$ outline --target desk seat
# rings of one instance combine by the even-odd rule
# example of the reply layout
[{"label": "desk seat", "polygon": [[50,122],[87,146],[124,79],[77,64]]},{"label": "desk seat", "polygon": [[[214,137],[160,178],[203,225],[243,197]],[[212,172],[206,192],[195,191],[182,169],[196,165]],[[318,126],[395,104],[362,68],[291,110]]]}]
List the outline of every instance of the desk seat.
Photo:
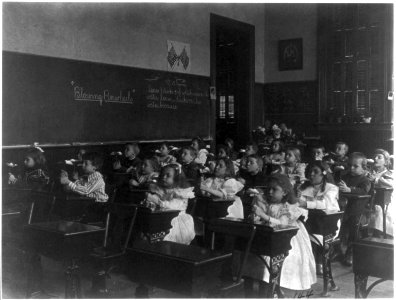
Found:
[{"label": "desk seat", "polygon": [[[232,253],[223,253],[200,247],[176,243],[168,241],[162,241],[157,243],[151,244],[145,241],[139,241],[134,243],[133,247],[128,249],[128,259],[129,275],[131,279],[141,284],[145,284],[173,291],[194,297],[206,296],[209,291],[220,284],[220,276],[224,262],[231,259]],[[139,289],[137,289],[137,296],[148,296],[139,294]]]},{"label": "desk seat", "polygon": [[[394,276],[394,272],[393,268],[394,264],[394,249],[393,240],[389,239],[376,238],[370,237],[358,241],[353,244],[353,254],[354,258],[353,265],[353,271],[355,275],[354,282],[355,280],[355,298],[366,298],[372,289],[378,284],[387,280],[393,280]],[[380,278],[367,288],[367,280],[369,276]]]}]

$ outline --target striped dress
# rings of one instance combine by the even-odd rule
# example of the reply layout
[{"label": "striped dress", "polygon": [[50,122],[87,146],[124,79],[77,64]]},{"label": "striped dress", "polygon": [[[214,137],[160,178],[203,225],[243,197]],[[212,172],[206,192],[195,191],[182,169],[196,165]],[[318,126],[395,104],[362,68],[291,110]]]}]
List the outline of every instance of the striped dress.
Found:
[{"label": "striped dress", "polygon": [[96,199],[96,202],[107,202],[109,196],[105,192],[105,183],[102,176],[99,172],[95,171],[95,172],[89,175],[86,181],[80,180],[75,181],[77,182],[70,182],[69,187],[72,191],[85,196]]}]

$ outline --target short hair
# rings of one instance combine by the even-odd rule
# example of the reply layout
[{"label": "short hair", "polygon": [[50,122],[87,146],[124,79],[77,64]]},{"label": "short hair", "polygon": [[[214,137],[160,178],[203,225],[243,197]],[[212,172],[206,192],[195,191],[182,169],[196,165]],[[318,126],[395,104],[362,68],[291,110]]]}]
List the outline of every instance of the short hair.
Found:
[{"label": "short hair", "polygon": [[191,146],[186,146],[182,148],[182,152],[184,150],[188,150],[193,157],[196,158],[198,154],[196,149]]},{"label": "short hair", "polygon": [[103,163],[103,159],[101,155],[99,153],[95,152],[88,152],[84,154],[83,153],[82,159],[86,161],[91,161],[92,165],[99,169],[102,167]]},{"label": "short hair", "polygon": [[170,145],[168,141],[164,141],[160,143],[160,147],[164,145],[167,149],[169,149]]},{"label": "short hair", "polygon": [[251,146],[252,146],[253,149],[257,154],[258,150],[258,146],[255,142],[251,141],[249,141],[246,145],[246,147]]},{"label": "short hair", "polygon": [[39,149],[35,147],[33,147],[28,150],[25,156],[26,157],[31,157],[35,163],[35,166],[38,168],[45,168],[46,166],[46,159],[44,153]]},{"label": "short hair", "polygon": [[235,144],[233,139],[229,138],[226,138],[224,142],[226,146],[227,145],[230,144],[232,148],[233,148]]},{"label": "short hair", "polygon": [[197,141],[199,149],[204,149],[206,148],[206,144],[205,143],[202,139],[201,137],[197,136],[198,137],[194,137],[191,141],[192,142]]},{"label": "short hair", "polygon": [[321,149],[324,153],[325,151],[325,147],[322,145],[314,145],[313,147],[312,145],[311,151],[313,152],[314,149]]},{"label": "short hair", "polygon": [[336,146],[339,145],[345,145],[346,151],[350,150],[349,149],[349,147],[347,143],[342,141],[338,141],[336,144]]},{"label": "short hair", "polygon": [[264,164],[263,159],[262,157],[256,154],[251,154],[253,155],[249,155],[247,158],[247,159],[251,158],[255,159],[259,167],[260,171],[264,170],[263,169]]},{"label": "short hair", "polygon": [[301,154],[300,150],[296,147],[288,147],[286,151],[291,151],[294,155],[296,158],[297,162],[300,162],[301,160]]},{"label": "short hair", "polygon": [[224,161],[226,168],[225,178],[226,177],[231,178],[235,177],[235,171],[234,164],[231,159],[227,158],[221,158],[219,159],[218,159],[217,163],[218,165],[220,161]]},{"label": "short hair", "polygon": [[231,156],[230,155],[230,148],[225,145],[221,144],[217,146],[217,153],[219,153],[219,152],[222,148],[225,152],[227,157]]},{"label": "short hair", "polygon": [[144,161],[148,161],[152,167],[154,172],[159,172],[161,168],[160,164],[157,158],[155,157],[151,157],[149,158],[145,158]]},{"label": "short hair", "polygon": [[297,201],[294,191],[294,189],[291,183],[289,178],[286,175],[278,173],[274,173],[276,174],[271,175],[269,179],[269,183],[273,182],[277,185],[278,185],[285,191],[286,195],[282,200],[282,203],[288,202],[290,204],[295,204]]},{"label": "short hair", "polygon": [[159,184],[161,185],[163,184],[162,180],[164,171],[167,169],[173,169],[174,171],[174,187],[181,188],[185,188],[189,187],[186,177],[182,169],[182,166],[179,164],[173,163],[167,165],[162,168],[160,174],[159,179],[160,177]]},{"label": "short hair", "polygon": [[140,152],[140,145],[139,147],[138,143],[134,142],[129,142],[131,143],[127,143],[126,142],[125,147],[127,147],[131,146],[137,156]]},{"label": "short hair", "polygon": [[364,154],[360,152],[354,152],[350,155],[349,160],[352,161],[354,159],[362,159],[362,166],[365,171],[367,168],[367,159],[365,155],[366,154]]},{"label": "short hair", "polygon": [[284,150],[285,145],[284,144],[281,140],[277,139],[278,140],[273,140],[271,144],[271,149],[272,147],[275,143],[279,143],[280,148],[279,151],[281,152],[285,151]]},{"label": "short hair", "polygon": [[374,156],[380,154],[384,156],[385,162],[385,167],[389,167],[391,163],[390,156],[389,152],[383,149],[376,149],[374,152]]}]

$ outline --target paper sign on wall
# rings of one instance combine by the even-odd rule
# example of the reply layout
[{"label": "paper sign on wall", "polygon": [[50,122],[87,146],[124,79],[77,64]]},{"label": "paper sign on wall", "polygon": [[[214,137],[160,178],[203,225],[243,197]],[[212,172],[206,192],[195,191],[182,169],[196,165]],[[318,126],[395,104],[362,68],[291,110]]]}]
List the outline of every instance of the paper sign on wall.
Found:
[{"label": "paper sign on wall", "polygon": [[168,71],[178,72],[185,73],[190,73],[191,65],[191,59],[190,44],[183,43],[174,41],[167,40],[167,59]]}]

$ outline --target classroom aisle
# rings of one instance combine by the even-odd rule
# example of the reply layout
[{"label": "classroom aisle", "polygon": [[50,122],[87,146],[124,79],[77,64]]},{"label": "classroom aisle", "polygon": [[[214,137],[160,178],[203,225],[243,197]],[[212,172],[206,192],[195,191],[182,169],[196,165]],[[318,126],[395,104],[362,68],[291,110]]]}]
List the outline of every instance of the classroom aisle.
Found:
[{"label": "classroom aisle", "polygon": [[[7,253],[3,252],[2,269],[2,298],[25,298],[24,291],[25,284],[24,269],[20,259]],[[45,273],[44,284],[46,287],[46,292],[57,298],[64,298],[64,291],[62,265],[59,263],[44,257],[42,260]],[[338,262],[333,262],[333,273],[336,284],[341,288],[336,292],[332,292],[332,298],[354,298],[354,289],[352,268],[344,266]],[[111,279],[108,280],[108,285],[111,291],[111,298],[134,298],[134,292],[136,287],[136,283],[132,282],[125,276],[115,269],[111,275]],[[369,298],[393,298],[394,294],[393,287],[393,281],[387,281],[380,284],[370,293]],[[184,296],[164,290],[155,288],[150,288],[149,294],[151,298],[184,298]],[[90,287],[90,265],[85,263],[82,267],[82,285],[84,297],[89,297],[87,292]],[[322,278],[318,276],[318,281],[313,287],[313,295],[309,298],[318,298],[322,288]],[[370,278],[368,284],[370,284],[376,279]],[[234,295],[238,298],[243,298],[243,295]],[[293,294],[288,297],[293,297]]]}]

